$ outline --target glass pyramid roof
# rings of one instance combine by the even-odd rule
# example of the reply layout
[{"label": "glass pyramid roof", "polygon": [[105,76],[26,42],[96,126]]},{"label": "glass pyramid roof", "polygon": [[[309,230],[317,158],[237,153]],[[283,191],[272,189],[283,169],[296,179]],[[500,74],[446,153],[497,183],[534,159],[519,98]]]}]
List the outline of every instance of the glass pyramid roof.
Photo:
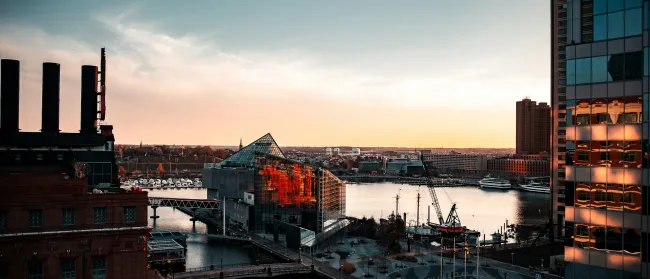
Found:
[{"label": "glass pyramid roof", "polygon": [[240,150],[221,162],[221,166],[230,167],[248,167],[253,165],[255,157],[255,153],[259,152],[285,158],[284,154],[273,138],[269,132],[267,134],[256,140],[250,144],[244,147]]}]

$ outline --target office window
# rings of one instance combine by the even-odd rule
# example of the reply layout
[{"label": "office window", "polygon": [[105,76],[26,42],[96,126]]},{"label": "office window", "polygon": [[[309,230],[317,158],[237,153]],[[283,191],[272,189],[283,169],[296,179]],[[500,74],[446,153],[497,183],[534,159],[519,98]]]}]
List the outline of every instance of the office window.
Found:
[{"label": "office window", "polygon": [[566,81],[568,85],[572,85],[576,84],[576,69],[575,64],[576,66],[576,60],[567,60],[566,63]]},{"label": "office window", "polygon": [[598,57],[593,57],[592,60],[592,82],[595,83],[605,82],[609,81],[608,66],[608,56],[600,56]]},{"label": "office window", "polygon": [[8,213],[5,211],[0,211],[0,232],[4,230],[8,229]]},{"label": "office window", "polygon": [[643,96],[642,115],[643,113],[643,122],[646,123],[650,122],[650,94],[648,93],[644,93]]},{"label": "office window", "polygon": [[134,207],[124,207],[124,223],[134,223],[136,220],[136,208]]},{"label": "office window", "polygon": [[92,279],[106,279],[106,260],[104,256],[97,256],[92,258]]},{"label": "office window", "polygon": [[27,279],[42,279],[43,277],[42,261],[29,261],[27,265]]},{"label": "office window", "polygon": [[93,219],[95,224],[105,224],[106,222],[106,208],[104,207],[97,207],[93,208]]},{"label": "office window", "polygon": [[576,70],[575,76],[576,74],[575,83],[577,84],[590,83],[591,81],[591,58],[584,58],[582,59],[577,59],[576,62]]},{"label": "office window", "polygon": [[648,64],[650,64],[650,56],[649,47],[648,49],[647,47],[643,49],[643,74],[644,76],[648,76],[649,68]]},{"label": "office window", "polygon": [[594,41],[605,40],[607,39],[607,14],[604,14],[600,15],[594,16],[593,27],[593,39]]},{"label": "office window", "polygon": [[625,58],[625,80],[637,80],[642,78],[643,74],[643,58],[644,56],[642,50],[637,52],[632,52],[626,53]]},{"label": "office window", "polygon": [[577,151],[577,160],[582,161],[589,161],[589,152],[587,151]]},{"label": "office window", "polygon": [[607,0],[594,0],[593,3],[593,14],[595,15],[607,13],[608,8],[607,7]]},{"label": "office window", "polygon": [[641,7],[642,5],[643,0],[625,0],[625,8],[627,9],[632,8]]},{"label": "office window", "polygon": [[636,254],[640,253],[641,251],[641,231],[637,229],[626,229],[623,237],[624,239],[624,249],[627,253]]},{"label": "office window", "polygon": [[621,11],[620,12],[610,13],[608,16],[608,38],[610,39],[619,38],[623,37],[625,33],[624,30],[625,28],[624,13],[625,12]]},{"label": "office window", "polygon": [[625,66],[626,59],[625,61],[626,54],[615,54],[609,56],[608,63],[608,71],[609,75],[608,80],[611,81],[623,81],[625,78],[625,73],[626,65]]},{"label": "office window", "polygon": [[29,213],[29,227],[33,227],[31,228],[37,227],[41,227],[42,225],[42,210],[30,210]]},{"label": "office window", "polygon": [[619,11],[624,9],[624,0],[611,0],[606,2],[608,2],[608,12],[612,12]]},{"label": "office window", "polygon": [[60,278],[63,279],[75,279],[76,277],[76,266],[75,259],[61,259],[60,266]]},{"label": "office window", "polygon": [[649,28],[650,24],[650,2],[646,1],[645,3],[644,1],[644,17],[643,15],[644,20],[643,25],[645,30],[647,30]]},{"label": "office window", "polygon": [[75,213],[74,209],[70,208],[66,208],[62,209],[62,225],[74,225],[75,223]]},{"label": "office window", "polygon": [[600,152],[600,160],[603,161],[609,161],[610,159],[610,155],[609,151],[603,151],[605,152]]},{"label": "office window", "polygon": [[625,36],[631,36],[640,35],[642,32],[642,8],[637,8],[635,9],[625,10]]}]

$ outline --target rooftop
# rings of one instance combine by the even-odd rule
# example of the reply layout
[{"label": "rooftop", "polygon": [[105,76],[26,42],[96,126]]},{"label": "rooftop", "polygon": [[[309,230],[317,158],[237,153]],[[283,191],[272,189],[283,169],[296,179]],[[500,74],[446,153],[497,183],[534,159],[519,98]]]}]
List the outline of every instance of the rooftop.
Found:
[{"label": "rooftop", "polygon": [[284,154],[276,142],[273,138],[270,133],[268,133],[251,143],[221,162],[221,166],[232,167],[248,167],[253,166],[255,158],[255,153],[261,153],[268,154],[283,158],[286,158]]}]

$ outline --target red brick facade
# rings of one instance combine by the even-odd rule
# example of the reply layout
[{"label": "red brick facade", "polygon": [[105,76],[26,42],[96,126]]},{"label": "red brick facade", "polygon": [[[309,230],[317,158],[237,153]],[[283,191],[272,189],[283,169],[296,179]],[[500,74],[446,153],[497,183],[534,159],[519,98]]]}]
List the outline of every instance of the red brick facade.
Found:
[{"label": "red brick facade", "polygon": [[546,160],[533,160],[523,159],[501,158],[487,160],[487,168],[489,173],[509,176],[514,177],[547,176],[549,176],[550,163]]},{"label": "red brick facade", "polygon": [[[148,278],[146,245],[148,232],[147,223],[147,192],[90,193],[86,191],[86,181],[79,179],[66,179],[60,174],[30,174],[0,174],[0,267],[0,277],[12,278],[26,278],[29,263],[41,265],[43,278],[61,278],[61,259],[70,259],[74,261],[75,278],[91,278],[93,271],[93,260],[104,263],[106,278]],[[72,225],[63,225],[63,210],[74,212]],[[95,219],[94,208],[101,212],[105,211],[105,218]],[[40,212],[41,218],[31,218],[34,227],[30,227],[30,218],[39,214],[29,212]],[[124,210],[133,210],[134,215],[126,216]]]}]

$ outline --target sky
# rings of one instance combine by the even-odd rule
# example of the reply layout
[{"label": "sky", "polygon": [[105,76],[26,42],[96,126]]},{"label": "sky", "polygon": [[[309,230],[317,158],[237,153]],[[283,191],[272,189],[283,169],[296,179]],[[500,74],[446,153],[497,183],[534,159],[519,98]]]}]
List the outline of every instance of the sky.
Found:
[{"label": "sky", "polygon": [[228,145],[237,145],[241,136],[245,144],[270,132],[281,146],[335,146],[466,147],[515,147],[515,102],[525,97],[544,102],[550,100],[550,7],[546,1],[526,0],[433,0],[411,1],[366,0],[352,1],[339,0],[321,1],[277,0],[226,1],[196,0],[183,2],[168,0],[125,1],[67,0],[5,0],[0,2],[0,58],[21,60],[20,127],[22,131],[40,131],[42,62],[61,63],[61,131],[72,132],[79,131],[81,65],[100,65],[100,47],[107,48],[107,111],[105,124],[113,125],[117,143]]}]

